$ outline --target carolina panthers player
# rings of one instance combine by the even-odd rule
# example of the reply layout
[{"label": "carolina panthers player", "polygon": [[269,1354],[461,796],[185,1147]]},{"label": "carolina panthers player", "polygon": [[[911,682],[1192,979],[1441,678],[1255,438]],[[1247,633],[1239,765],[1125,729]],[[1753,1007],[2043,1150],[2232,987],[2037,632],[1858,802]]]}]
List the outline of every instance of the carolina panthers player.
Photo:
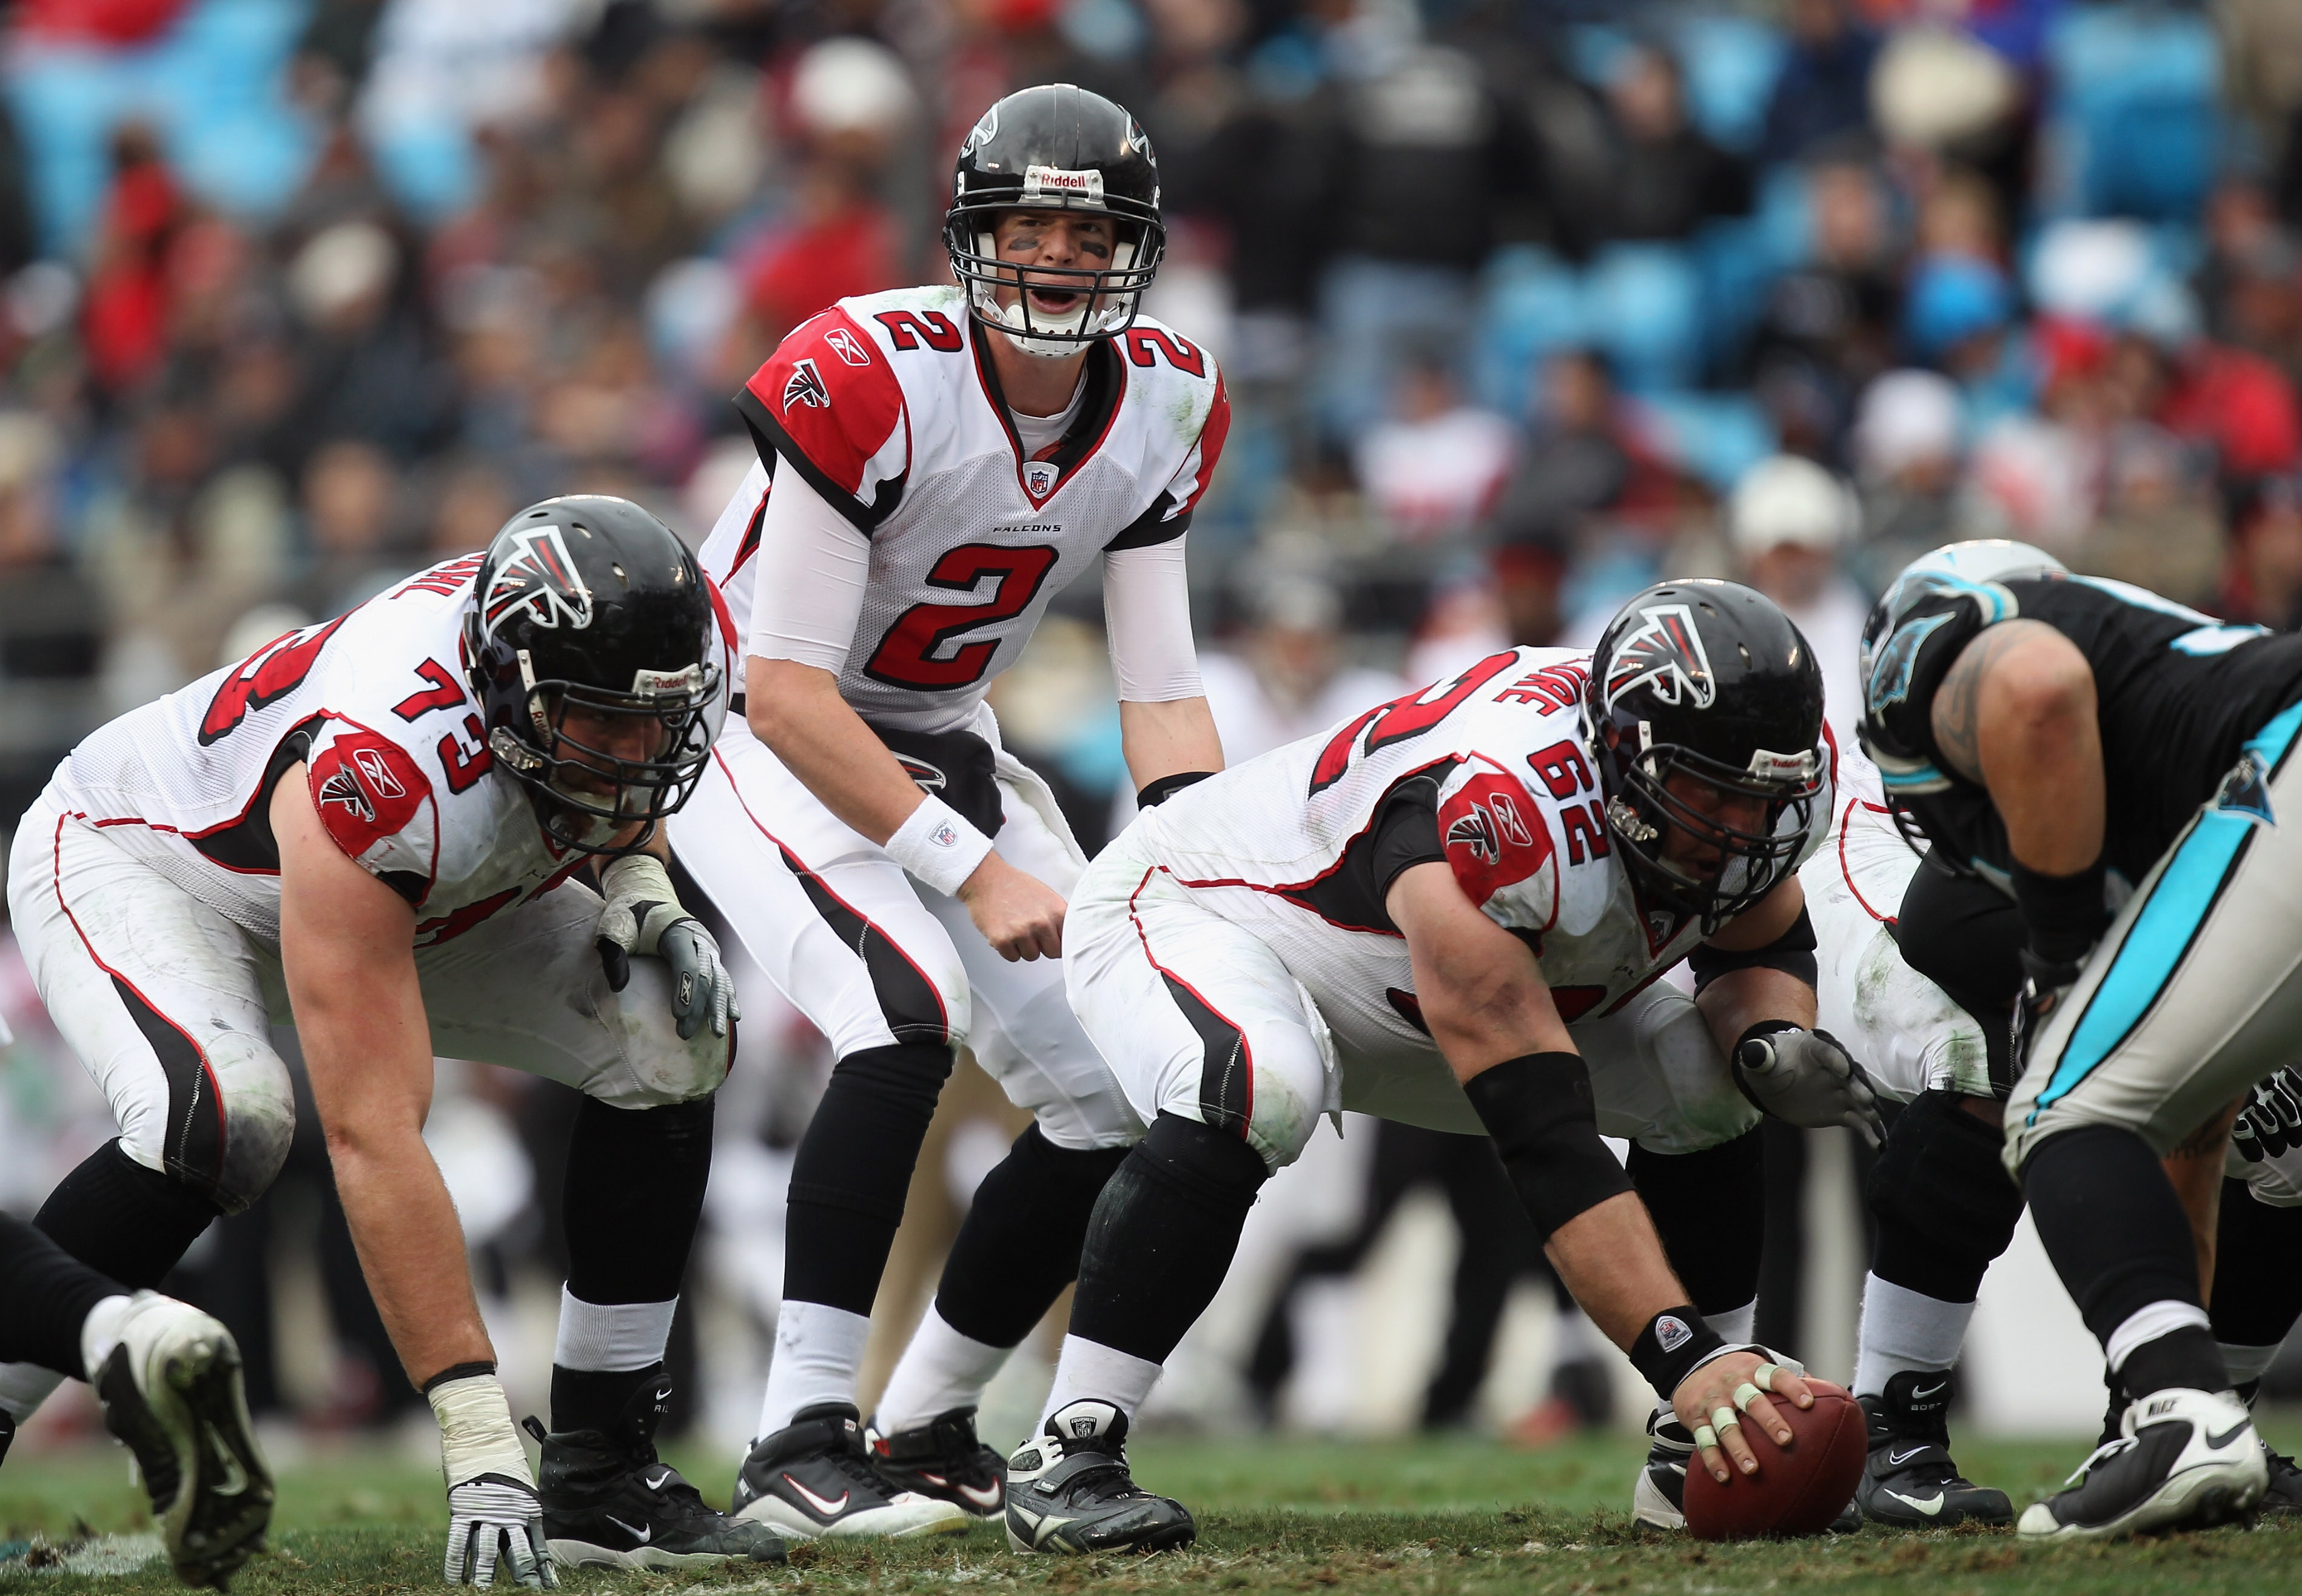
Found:
[{"label": "carolina panthers player", "polygon": [[[110,1097],[122,1134],[64,1179],[33,1222],[74,1256],[131,1289],[155,1285],[216,1214],[245,1209],[274,1177],[293,1130],[289,1075],[267,1033],[273,1018],[296,1024],[354,1240],[394,1347],[439,1416],[450,1517],[447,1576],[489,1583],[500,1556],[525,1583],[551,1583],[551,1560],[651,1566],[783,1555],[772,1533],[716,1514],[653,1454],[663,1349],[708,1174],[711,1104],[733,1046],[730,992],[710,936],[680,909],[659,858],[660,824],[691,793],[721,713],[727,645],[699,567],[660,521],[623,500],[545,500],[508,522],[484,553],[427,570],[337,619],[302,629],[90,735],[66,760],[17,830],[8,883],[11,920],[49,1014]],[[438,1053],[543,1074],[583,1091],[563,1203],[569,1253],[539,1496],[475,1301],[456,1213],[421,1137]],[[8,1370],[16,1405],[45,1392]]]},{"label": "carolina panthers player", "polygon": [[[1148,141],[1122,107],[1058,84],[1012,94],[987,110],[958,155],[945,243],[957,283],[847,299],[794,330],[736,399],[761,456],[702,551],[748,648],[743,723],[730,725],[670,840],[778,987],[831,1039],[838,1063],[795,1156],[789,1193],[785,1298],[755,1439],[734,1490],[737,1510],[792,1537],[937,1534],[1003,1512],[1002,1458],[977,1440],[973,1414],[985,1384],[1071,1279],[1092,1204],[1140,1128],[1062,995],[1064,897],[1085,862],[1044,781],[1004,750],[985,690],[1019,656],[1051,597],[1100,559],[1125,760],[1147,804],[1223,763],[1193,651],[1183,555],[1187,525],[1217,463],[1230,414],[1220,375],[1206,350],[1138,313],[1164,248],[1157,172]],[[930,1115],[961,1043],[1036,1120],[975,1195],[934,1304],[882,1397],[868,1441],[855,1391],[873,1303]]]},{"label": "carolina panthers player", "polygon": [[2223,624],[2134,587],[2049,571],[1989,582],[1917,569],[1896,582],[1875,609],[1863,643],[1864,740],[1892,802],[1933,841],[1928,865],[1998,883],[2020,911],[2023,979],[2014,1008],[2016,1081],[2004,1113],[2004,1165],[2019,1180],[2046,1248],[2129,1398],[2115,1443],[2097,1450],[2060,1494],[2024,1510],[2017,1527],[2027,1537],[2096,1538],[2225,1520],[2253,1508],[2268,1483],[2264,1457],[2204,1307],[2198,1244],[2163,1158],[2213,1172],[2240,1102],[2255,1084],[2291,1061],[2290,1013],[2302,995],[2302,935],[2288,908],[2296,855],[2277,815],[2298,794],[2288,757],[2302,719],[2302,639]]},{"label": "carolina panthers player", "polygon": [[[1769,600],[1733,584],[1684,582],[1642,592],[1611,623],[1593,654],[1518,649],[1188,789],[1147,812],[1091,865],[1074,895],[1064,965],[1071,1004],[1147,1128],[1095,1208],[1071,1320],[1042,1431],[1010,1459],[1008,1534],[1016,1549],[1072,1552],[1179,1545],[1195,1533],[1189,1510],[1134,1485],[1123,1455],[1128,1426],[1176,1342],[1216,1292],[1259,1187],[1298,1154],[1320,1115],[1343,1107],[1493,1138],[1554,1262],[1593,1322],[1632,1357],[1667,1404],[1637,1495],[1642,1521],[1679,1523],[1684,1466],[1696,1450],[1717,1476],[1756,1466],[1740,1425],[1787,1433],[1765,1396],[1811,1402],[1794,1369],[1747,1341],[1763,1200],[1755,1159],[1762,1109],[1805,1124],[1871,1123],[1870,1098],[1842,1048],[1814,1029],[1814,943],[1794,869],[1827,827],[1831,790],[1819,672],[1802,638]],[[1688,957],[1700,989],[1692,1002],[1657,978]],[[1628,1172],[1603,1147],[1602,1131],[1633,1140]]]},{"label": "carolina panthers player", "polygon": [[[236,1344],[222,1323],[185,1304],[148,1291],[136,1292],[71,1258],[39,1230],[0,1212],[0,1357],[89,1382],[103,1407],[105,1426],[130,1448],[172,1566],[188,1584],[220,1586],[262,1543],[273,1499],[273,1484],[248,1420]],[[14,1432],[13,1418],[0,1411],[0,1459],[4,1457]]]}]

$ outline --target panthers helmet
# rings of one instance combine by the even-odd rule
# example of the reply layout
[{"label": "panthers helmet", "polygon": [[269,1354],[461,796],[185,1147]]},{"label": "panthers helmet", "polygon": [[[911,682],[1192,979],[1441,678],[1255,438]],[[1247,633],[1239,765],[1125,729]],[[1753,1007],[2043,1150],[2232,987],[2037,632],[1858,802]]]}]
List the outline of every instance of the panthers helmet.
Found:
[{"label": "panthers helmet", "polygon": [[[1008,334],[1026,352],[1047,357],[1066,357],[1095,340],[1116,336],[1132,323],[1164,249],[1158,175],[1151,144],[1131,115],[1109,99],[1070,83],[1025,88],[994,103],[971,130],[956,160],[953,199],[943,227],[953,272],[975,318]],[[1052,314],[1021,291],[1024,268],[999,258],[994,234],[1001,214],[1016,210],[1086,211],[1109,216],[1116,232],[1111,262],[1105,268],[1029,268],[1034,285],[1070,290],[1074,296],[1068,308]],[[1012,307],[1001,304],[1000,289],[1018,290]]]},{"label": "panthers helmet", "polygon": [[[618,497],[581,495],[549,499],[519,512],[494,536],[481,562],[464,626],[466,668],[482,709],[495,768],[529,789],[546,834],[562,846],[606,856],[636,852],[693,791],[725,711],[725,675],[713,603],[695,559],[660,518]],[[566,729],[569,710],[644,718],[656,730],[644,757],[591,745]],[[618,845],[613,838],[636,823],[638,834]]]},{"label": "panthers helmet", "polygon": [[[1805,639],[1778,607],[1752,589],[1720,580],[1664,582],[1635,596],[1609,623],[1594,651],[1584,706],[1606,802],[1606,822],[1643,903],[1701,921],[1706,936],[1758,902],[1796,867],[1825,779],[1822,676]],[[1673,777],[1686,777],[1720,793],[1758,799],[1763,806],[1764,827],[1745,830],[1709,814],[1669,786]],[[1674,828],[1693,839],[1693,856],[1670,857]]]}]

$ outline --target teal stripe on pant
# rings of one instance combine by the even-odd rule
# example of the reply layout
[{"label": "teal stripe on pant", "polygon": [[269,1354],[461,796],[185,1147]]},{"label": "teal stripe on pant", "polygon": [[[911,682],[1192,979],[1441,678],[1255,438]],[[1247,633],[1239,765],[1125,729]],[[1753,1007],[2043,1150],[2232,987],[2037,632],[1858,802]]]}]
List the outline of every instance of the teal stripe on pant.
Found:
[{"label": "teal stripe on pant", "polygon": [[[2034,1104],[2026,1121],[2035,1125],[2039,1113],[2077,1087],[2127,1037],[2157,1001],[2219,895],[2257,819],[2237,810],[2207,809],[2177,846],[2075,1029],[2049,1082]],[[2302,730],[2302,703],[2281,711],[2245,748],[2260,757],[2265,775],[2275,770]]]}]

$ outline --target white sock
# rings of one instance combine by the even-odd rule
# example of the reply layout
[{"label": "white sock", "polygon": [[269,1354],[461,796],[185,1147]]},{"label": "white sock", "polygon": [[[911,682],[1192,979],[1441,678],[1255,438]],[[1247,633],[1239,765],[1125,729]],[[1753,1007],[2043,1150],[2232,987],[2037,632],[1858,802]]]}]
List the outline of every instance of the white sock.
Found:
[{"label": "white sock", "polygon": [[827,1404],[855,1405],[857,1379],[870,1332],[869,1316],[802,1300],[786,1300],[778,1315],[775,1347],[765,1390],[756,1440],[789,1426],[801,1410]]},{"label": "white sock", "polygon": [[20,1425],[28,1421],[66,1376],[40,1365],[24,1363],[0,1364],[0,1411],[4,1411]]},{"label": "white sock", "polygon": [[90,1309],[82,1325],[81,1349],[88,1379],[93,1381],[121,1340],[121,1327],[134,1299],[126,1294],[105,1298]]},{"label": "white sock", "polygon": [[659,1303],[597,1305],[575,1298],[564,1285],[553,1360],[556,1365],[572,1370],[602,1372],[632,1372],[663,1361],[677,1299]]},{"label": "white sock", "polygon": [[1755,1316],[1755,1299],[1737,1308],[1703,1315],[1706,1324],[1730,1344],[1742,1344],[1752,1342]]},{"label": "white sock", "polygon": [[1866,1274],[1861,1313],[1853,1390],[1859,1395],[1882,1396],[1886,1382],[1903,1371],[1944,1372],[1954,1366],[1977,1305],[1947,1302],[1881,1279],[1873,1273]]},{"label": "white sock", "polygon": [[2113,1331],[2105,1345],[2105,1360],[2113,1373],[2121,1372],[2131,1353],[2139,1347],[2183,1328],[2211,1329],[2209,1317],[2200,1306],[2176,1299],[2161,1299],[2134,1312]]},{"label": "white sock", "polygon": [[1037,1430],[1043,1431],[1047,1418],[1077,1400],[1090,1399],[1110,1403],[1131,1419],[1148,1397],[1162,1373],[1162,1365],[1068,1333],[1063,1340],[1055,1377]]},{"label": "white sock", "polygon": [[949,1410],[979,1407],[985,1389],[1004,1365],[1012,1348],[994,1347],[969,1338],[953,1327],[932,1305],[902,1356],[879,1401],[874,1424],[884,1434],[921,1427]]},{"label": "white sock", "polygon": [[[2221,1349],[2233,1385],[2239,1385],[2260,1379],[2274,1361],[2281,1349],[2280,1345],[2260,1346],[2246,1346],[2221,1343]],[[4,1387],[0,1387],[0,1402],[4,1402]]]}]

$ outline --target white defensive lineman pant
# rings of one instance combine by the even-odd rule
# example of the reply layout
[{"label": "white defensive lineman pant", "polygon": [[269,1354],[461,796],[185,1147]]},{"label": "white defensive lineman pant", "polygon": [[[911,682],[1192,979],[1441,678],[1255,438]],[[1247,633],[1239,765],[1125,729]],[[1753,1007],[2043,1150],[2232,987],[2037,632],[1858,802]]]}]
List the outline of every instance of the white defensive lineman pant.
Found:
[{"label": "white defensive lineman pant", "polygon": [[[1316,999],[1252,928],[1218,915],[1134,850],[1132,831],[1113,842],[1080,878],[1066,924],[1066,973],[1071,1003],[1115,1072],[1139,1121],[1171,1113],[1242,1137],[1275,1172],[1298,1156],[1322,1113],[1346,1109],[1449,1131],[1484,1135],[1486,1130],[1436,1049],[1340,1048]],[[1600,1132],[1674,1156],[1720,1145],[1751,1130],[1761,1117],[1735,1086],[1727,1063],[1690,996],[1658,981],[1610,1016],[1569,1027],[1590,1070]]]},{"label": "white defensive lineman pant", "polygon": [[[284,1160],[294,1127],[289,1069],[270,1044],[270,1024],[291,1022],[278,951],[189,894],[45,793],[22,819],[12,852],[7,895],[14,930],[47,1012],[111,1102],[127,1153],[143,1165],[186,1181],[235,1213],[260,1197]],[[496,914],[444,945],[416,950],[416,963],[435,1054],[494,1063],[557,1080],[618,1108],[641,1109],[704,1096],[719,1086],[732,1056],[732,1037],[677,1038],[667,967],[659,960],[634,960],[623,993],[609,989],[593,941],[602,902],[588,886],[571,881]]]},{"label": "white defensive lineman pant", "polygon": [[[839,820],[738,720],[729,720],[695,794],[668,825],[673,849],[783,995],[827,1036],[837,1057],[898,1044],[965,1045],[1015,1104],[1032,1112],[1046,1138],[1060,1148],[1084,1150],[1131,1143],[1142,1131],[1114,1078],[1080,1029],[1064,998],[1062,961],[1005,961],[987,943],[959,901],[918,885],[878,846]],[[1004,819],[993,845],[1003,859],[1068,896],[1086,861],[1044,781],[999,747],[996,721],[986,705],[969,728],[993,745]]]}]

